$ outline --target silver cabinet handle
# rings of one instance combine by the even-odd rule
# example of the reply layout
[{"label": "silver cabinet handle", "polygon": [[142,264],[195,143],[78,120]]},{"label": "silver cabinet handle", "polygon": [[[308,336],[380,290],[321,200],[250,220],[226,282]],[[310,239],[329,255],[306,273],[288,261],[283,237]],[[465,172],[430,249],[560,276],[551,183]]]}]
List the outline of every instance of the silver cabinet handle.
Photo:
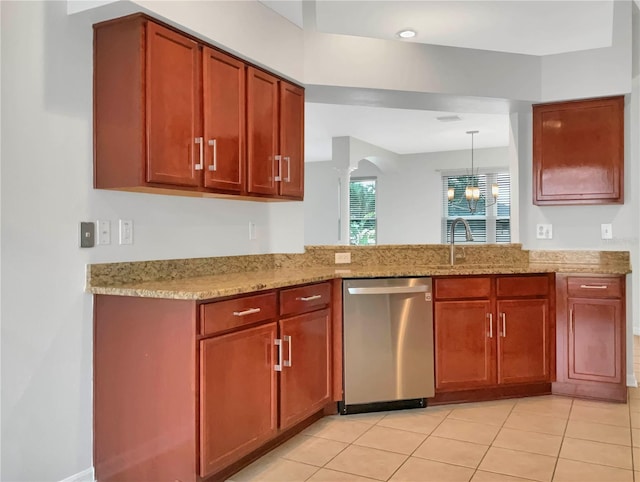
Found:
[{"label": "silver cabinet handle", "polygon": [[283,180],[286,182],[290,182],[291,168],[291,161],[289,156],[287,156],[283,158],[287,163],[287,177]]},{"label": "silver cabinet handle", "polygon": [[292,365],[292,337],[287,335],[283,336],[283,341],[288,343],[288,360],[283,361],[283,366],[286,367],[291,367]]},{"label": "silver cabinet handle", "polygon": [[303,297],[298,297],[297,300],[304,301],[309,301],[316,300],[322,298],[322,295],[311,295],[313,296]]},{"label": "silver cabinet handle", "polygon": [[275,177],[274,180],[277,181],[281,181],[282,167],[282,156],[280,155],[276,155],[275,158],[276,161],[278,161],[278,173]]},{"label": "silver cabinet handle", "polygon": [[490,327],[489,334],[489,338],[493,338],[493,318],[491,313],[488,313],[487,316],[489,319]]},{"label": "silver cabinet handle", "polygon": [[195,143],[199,145],[199,164],[196,164],[194,168],[196,169],[194,170],[202,170],[203,168],[203,137],[198,137],[194,139]]},{"label": "silver cabinet handle", "polygon": [[502,337],[506,337],[506,313],[502,312],[500,315],[502,319]]},{"label": "silver cabinet handle", "polygon": [[232,315],[240,317],[245,316],[252,314],[259,313],[261,310],[261,308],[250,308],[250,309],[243,311],[237,312],[239,311],[234,311]]},{"label": "silver cabinet handle", "polygon": [[213,160],[212,165],[209,165],[209,171],[216,171],[217,169],[217,140],[215,139],[211,139],[208,141],[208,145],[213,147]]},{"label": "silver cabinet handle", "polygon": [[574,330],[574,325],[573,327],[574,322],[573,309],[570,309],[570,313],[569,324],[570,334],[572,334]]},{"label": "silver cabinet handle", "polygon": [[586,285],[584,284],[579,286],[582,289],[607,289],[608,286],[606,285]]},{"label": "silver cabinet handle", "polygon": [[275,338],[274,343],[278,350],[278,364],[274,365],[274,371],[282,371],[283,360],[282,349],[282,340],[280,339],[276,339]]}]

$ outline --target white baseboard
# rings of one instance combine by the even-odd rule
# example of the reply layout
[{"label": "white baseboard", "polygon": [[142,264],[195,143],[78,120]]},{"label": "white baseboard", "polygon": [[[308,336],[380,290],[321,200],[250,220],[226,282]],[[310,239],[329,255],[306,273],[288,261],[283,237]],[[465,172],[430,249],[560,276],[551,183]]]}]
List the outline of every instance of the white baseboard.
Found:
[{"label": "white baseboard", "polygon": [[91,467],[83,471],[75,474],[64,479],[59,482],[95,482],[94,469],[95,468]]},{"label": "white baseboard", "polygon": [[638,382],[635,376],[635,374],[631,373],[632,374],[627,374],[627,386],[630,387],[638,387]]}]

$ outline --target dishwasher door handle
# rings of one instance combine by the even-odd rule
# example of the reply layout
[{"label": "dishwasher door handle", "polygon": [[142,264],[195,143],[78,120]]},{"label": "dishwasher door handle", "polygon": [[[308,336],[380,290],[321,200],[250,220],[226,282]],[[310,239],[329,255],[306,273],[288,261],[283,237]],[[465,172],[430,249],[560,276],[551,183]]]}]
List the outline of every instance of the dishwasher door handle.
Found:
[{"label": "dishwasher door handle", "polygon": [[375,287],[352,287],[348,288],[349,294],[372,294],[376,295],[383,294],[392,294],[413,293],[428,292],[430,288],[426,285],[419,285],[415,286],[411,286],[391,287],[387,286]]}]

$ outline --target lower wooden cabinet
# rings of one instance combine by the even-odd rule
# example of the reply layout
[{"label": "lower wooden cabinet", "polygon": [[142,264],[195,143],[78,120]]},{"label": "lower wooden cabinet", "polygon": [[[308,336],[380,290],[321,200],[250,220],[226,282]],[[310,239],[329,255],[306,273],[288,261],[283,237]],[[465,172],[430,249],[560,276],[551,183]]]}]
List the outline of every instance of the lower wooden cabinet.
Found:
[{"label": "lower wooden cabinet", "polygon": [[200,475],[204,476],[241,458],[275,436],[277,429],[277,373],[274,369],[277,357],[274,342],[277,336],[276,321],[257,327],[246,329],[230,334],[207,339],[200,341]]},{"label": "lower wooden cabinet", "polygon": [[626,401],[626,374],[624,277],[581,276],[558,275],[557,285],[558,313],[557,348],[558,368],[558,380],[553,386],[553,393],[600,399]]},{"label": "lower wooden cabinet", "polygon": [[287,429],[312,414],[320,410],[329,402],[330,396],[330,319],[329,310],[326,309],[284,319],[279,322],[283,354],[283,365],[280,377],[280,429]]},{"label": "lower wooden cabinet", "polygon": [[550,307],[553,301],[553,275],[542,274],[517,276],[489,276],[458,278],[438,278],[434,280],[435,306],[434,311],[436,400],[465,400],[473,398],[472,392],[484,390],[484,396],[491,397],[490,389],[503,390],[498,396],[509,393],[508,389],[514,388],[511,393],[527,394],[525,386],[531,386],[533,391],[549,392],[552,375],[552,333],[555,326],[552,322]]},{"label": "lower wooden cabinet", "polygon": [[124,481],[193,482],[219,478],[230,467],[324,409],[332,398],[332,322],[331,283],[327,282],[209,302],[95,295],[94,460],[97,480],[104,482]]}]

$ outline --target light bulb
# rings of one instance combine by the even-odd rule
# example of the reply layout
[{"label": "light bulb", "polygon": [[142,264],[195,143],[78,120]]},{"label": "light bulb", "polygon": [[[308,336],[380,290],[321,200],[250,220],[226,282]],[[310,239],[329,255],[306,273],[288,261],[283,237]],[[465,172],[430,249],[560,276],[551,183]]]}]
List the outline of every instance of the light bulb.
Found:
[{"label": "light bulb", "polygon": [[471,186],[467,186],[465,189],[465,197],[467,200],[471,200],[473,196],[473,189]]},{"label": "light bulb", "polygon": [[472,196],[474,200],[479,200],[480,196],[480,191],[478,187],[473,187]]},{"label": "light bulb", "polygon": [[454,193],[454,188],[450,187],[449,189],[448,187],[447,196],[449,201],[451,201],[454,199],[455,191]]},{"label": "light bulb", "polygon": [[493,197],[496,198],[499,196],[499,188],[498,184],[493,183],[491,187],[491,192]]}]

